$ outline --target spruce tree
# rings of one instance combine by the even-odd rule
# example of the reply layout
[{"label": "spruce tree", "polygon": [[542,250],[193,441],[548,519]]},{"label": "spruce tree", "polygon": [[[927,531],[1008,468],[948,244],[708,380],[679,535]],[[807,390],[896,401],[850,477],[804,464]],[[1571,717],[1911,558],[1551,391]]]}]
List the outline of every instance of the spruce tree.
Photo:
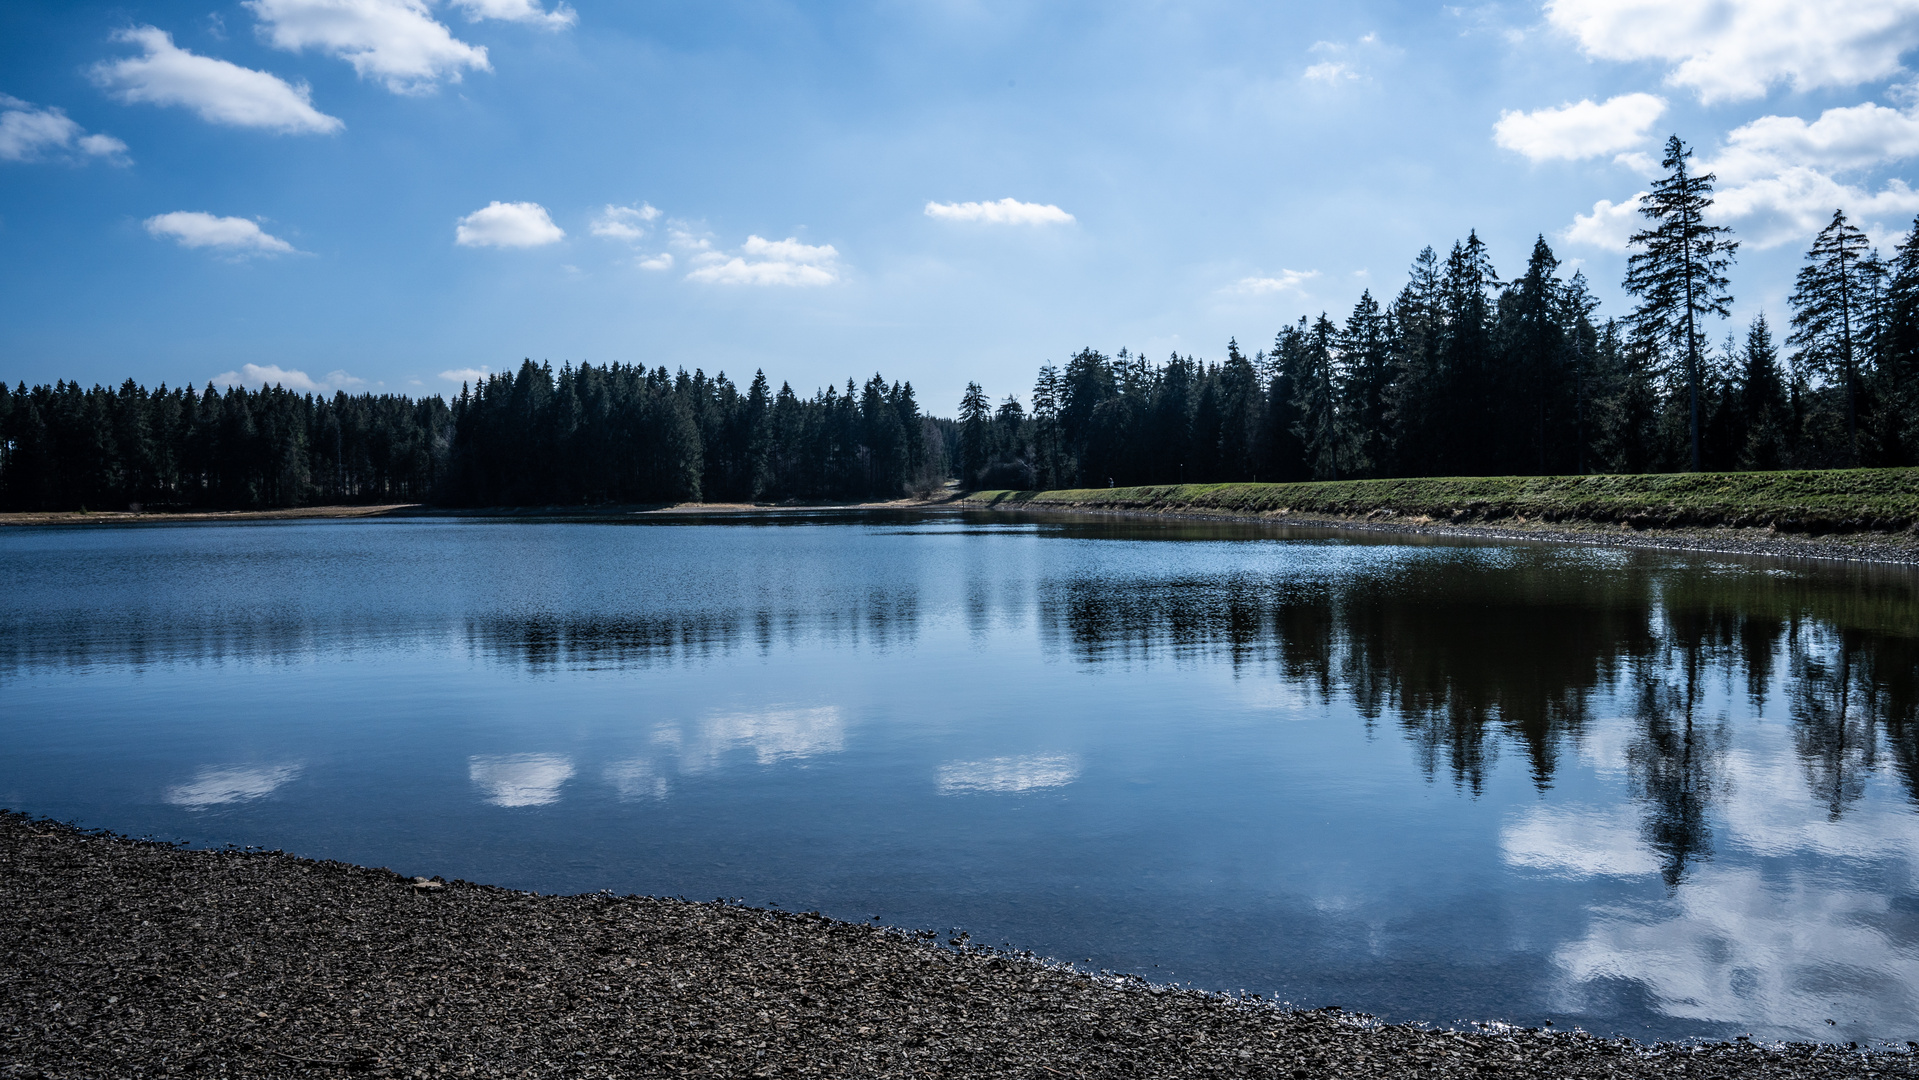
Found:
[{"label": "spruce tree", "polygon": [[1862,362],[1869,351],[1873,306],[1884,271],[1864,233],[1847,221],[1843,210],[1836,210],[1830,223],[1819,232],[1806,256],[1807,264],[1800,269],[1790,301],[1794,313],[1787,345],[1798,350],[1798,363],[1807,371],[1840,383],[1845,397],[1847,434],[1851,464],[1858,464],[1858,404]]},{"label": "spruce tree", "polygon": [[958,466],[963,487],[972,485],[989,460],[992,448],[992,406],[977,382],[969,382],[960,403],[958,420],[959,426]]},{"label": "spruce tree", "polygon": [[1624,289],[1641,300],[1633,315],[1638,337],[1676,351],[1689,392],[1690,461],[1693,472],[1701,469],[1702,322],[1707,315],[1727,316],[1732,301],[1725,274],[1738,247],[1727,227],[1706,224],[1705,215],[1712,205],[1714,174],[1693,174],[1688,167],[1691,152],[1675,134],[1669,138],[1661,165],[1668,173],[1653,183],[1639,210],[1653,225],[1633,235],[1627,243],[1638,250],[1629,257]]},{"label": "spruce tree", "polygon": [[1347,465],[1347,475],[1381,476],[1389,466],[1390,435],[1387,426],[1388,395],[1394,374],[1389,350],[1390,318],[1366,289],[1339,334],[1337,347],[1343,355],[1347,375],[1342,387],[1341,409],[1350,419],[1354,450]]}]

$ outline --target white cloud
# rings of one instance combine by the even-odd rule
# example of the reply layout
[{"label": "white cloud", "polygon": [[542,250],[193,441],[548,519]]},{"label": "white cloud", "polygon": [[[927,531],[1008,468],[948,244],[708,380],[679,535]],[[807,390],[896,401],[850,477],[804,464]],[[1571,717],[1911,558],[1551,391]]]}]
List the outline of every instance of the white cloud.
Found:
[{"label": "white cloud", "polygon": [[459,82],[464,69],[491,71],[485,48],[467,44],[453,37],[449,29],[432,17],[424,0],[244,0],[244,5],[260,19],[259,35],[274,47],[297,52],[309,48],[350,62],[361,77],[376,80],[397,94],[431,93],[441,81]]},{"label": "white cloud", "polygon": [[478,383],[484,381],[490,373],[490,366],[483,365],[476,368],[464,368],[444,370],[438,373],[438,377],[451,382],[468,383]]},{"label": "white cloud", "polygon": [[1720,179],[1715,208],[1718,218],[1735,224],[1753,246],[1762,248],[1809,239],[1840,207],[1881,237],[1903,229],[1919,207],[1919,197],[1903,179],[1892,179],[1877,191],[1839,179],[1844,175],[1919,156],[1919,113],[1867,103],[1825,110],[1814,122],[1788,116],[1764,116],[1731,131],[1721,152],[1699,165]]},{"label": "white cloud", "polygon": [[1849,0],[1845,3],[1808,3],[1803,0],[1547,0],[1546,15],[1552,26],[1575,37],[1589,56],[1618,61],[1660,60],[1671,64],[1666,83],[1693,89],[1704,103],[1761,97],[1773,84],[1788,83],[1798,90],[1850,86],[1886,78],[1901,70],[1900,56],[1919,45],[1919,0]]},{"label": "white cloud", "polygon": [[687,276],[687,280],[730,285],[796,286],[801,287],[829,285],[839,280],[836,249],[830,245],[808,245],[791,238],[772,242],[751,234],[741,249],[741,254],[730,256],[704,249],[693,260],[696,266]]},{"label": "white cloud", "polygon": [[86,135],[83,128],[57,107],[41,108],[4,94],[0,94],[0,160],[27,162],[50,160],[75,160],[74,151],[82,157],[103,158],[114,164],[127,164],[125,143],[116,138],[101,134]]},{"label": "white cloud", "polygon": [[1638,211],[1647,193],[1642,191],[1620,203],[1602,199],[1596,202],[1590,214],[1576,215],[1573,223],[1559,234],[1569,242],[1588,245],[1612,251],[1626,251],[1628,238],[1643,228],[1648,221]]},{"label": "white cloud", "polygon": [[264,797],[299,776],[302,767],[296,765],[275,766],[203,767],[186,783],[169,787],[163,797],[165,802],[191,810],[203,810],[213,806],[253,800]]},{"label": "white cloud", "polygon": [[238,255],[291,253],[295,251],[291,244],[264,231],[253,221],[236,217],[220,217],[202,212],[175,211],[150,217],[144,223],[148,233],[157,238],[170,238],[187,248],[213,248]]},{"label": "white cloud", "polygon": [[123,102],[182,106],[192,109],[205,121],[232,126],[261,128],[288,133],[330,133],[344,128],[343,121],[315,110],[306,84],[290,84],[269,73],[202,56],[175,46],[167,33],[149,25],[116,32],[115,40],[137,44],[145,51],[142,56],[102,62],[92,67],[92,80]]},{"label": "white cloud", "polygon": [[674,246],[684,251],[705,251],[712,248],[711,238],[695,231],[693,226],[685,222],[677,221],[668,221],[668,241]]},{"label": "white cloud", "polygon": [[656,255],[636,260],[636,265],[642,269],[660,271],[671,269],[675,262],[673,254],[667,252],[663,252]]},{"label": "white cloud", "polygon": [[1306,80],[1331,85],[1346,81],[1356,81],[1361,77],[1348,64],[1337,61],[1325,61],[1308,66],[1304,71],[1303,75]]},{"label": "white cloud", "polygon": [[1067,224],[1075,221],[1074,216],[1054,205],[1021,202],[1009,197],[993,202],[940,203],[929,201],[924,208],[925,216],[951,221],[1026,225]]},{"label": "white cloud", "polygon": [[983,793],[1015,793],[1037,789],[1064,786],[1075,781],[1080,773],[1080,766],[1073,757],[1061,755],[998,757],[984,760],[952,762],[938,767],[937,780],[941,794]]},{"label": "white cloud", "polygon": [[513,248],[535,247],[557,242],[565,237],[564,231],[552,221],[545,208],[536,203],[526,202],[506,203],[495,201],[459,220],[456,229],[456,243],[463,246]]},{"label": "white cloud", "polygon": [[1500,146],[1520,153],[1535,161],[1556,159],[1573,160],[1610,155],[1638,146],[1646,140],[1651,127],[1667,109],[1665,100],[1650,94],[1634,93],[1616,96],[1599,105],[1588,99],[1556,108],[1539,109],[1532,112],[1504,111],[1494,127],[1495,142]]},{"label": "white cloud", "polygon": [[1402,50],[1381,44],[1376,33],[1369,33],[1351,42],[1317,41],[1306,51],[1324,58],[1306,67],[1303,73],[1304,80],[1330,86],[1367,80],[1365,69],[1369,62],[1398,55]]},{"label": "white cloud", "polygon": [[343,370],[335,370],[318,379],[296,369],[284,369],[276,365],[260,365],[248,363],[236,371],[228,371],[214,377],[212,381],[218,385],[251,389],[278,386],[291,391],[324,395],[340,391],[350,391],[367,385],[365,379],[351,376]]},{"label": "white cloud", "polygon": [[659,217],[661,212],[649,204],[643,203],[636,207],[608,204],[594,219],[591,225],[591,231],[593,235],[634,242],[642,238],[646,233],[648,225]]},{"label": "white cloud", "polygon": [[[1919,157],[1919,113],[1867,103],[1825,110],[1816,120],[1777,115],[1760,117],[1732,131],[1714,157],[1696,159],[1695,168],[1718,177],[1713,220],[1732,225],[1744,241],[1756,249],[1805,242],[1830,220],[1833,211],[1841,207],[1878,239],[1889,239],[1905,228],[1919,208],[1919,194],[1902,178],[1892,178],[1876,189],[1846,177],[1888,164]],[[1579,215],[1562,235],[1569,240],[1624,251],[1628,235],[1645,226],[1636,198],[1620,205],[1602,199],[1591,214]],[[1650,161],[1621,162],[1646,167],[1655,175],[1660,169]]]},{"label": "white cloud", "polygon": [[1707,165],[1723,183],[1737,183],[1776,174],[1794,166],[1806,166],[1834,172],[1868,167],[1919,155],[1919,115],[1866,102],[1855,106],[1828,109],[1812,122],[1789,116],[1765,116],[1739,127],[1727,136],[1725,148]]},{"label": "white cloud", "polygon": [[1657,177],[1661,172],[1658,158],[1644,151],[1632,151],[1615,155],[1614,162],[1648,179]]},{"label": "white cloud", "polygon": [[488,19],[539,24],[549,30],[563,29],[577,23],[577,12],[564,2],[558,3],[550,13],[533,0],[452,0],[452,5],[465,11],[470,22]]},{"label": "white cloud", "polygon": [[1241,279],[1234,287],[1234,291],[1256,294],[1262,294],[1293,290],[1297,291],[1304,282],[1320,276],[1320,272],[1316,270],[1306,271],[1282,270],[1278,277],[1262,277],[1254,276]]},{"label": "white cloud", "polygon": [[547,805],[559,800],[561,787],[577,771],[569,757],[549,754],[519,754],[515,755],[476,755],[469,758],[469,778],[487,803],[504,807],[521,807]]}]

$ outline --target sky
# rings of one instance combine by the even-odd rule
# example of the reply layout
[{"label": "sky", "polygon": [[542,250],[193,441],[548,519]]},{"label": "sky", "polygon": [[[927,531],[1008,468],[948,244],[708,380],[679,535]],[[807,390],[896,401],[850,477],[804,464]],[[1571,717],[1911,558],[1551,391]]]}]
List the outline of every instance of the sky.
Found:
[{"label": "sky", "polygon": [[1302,315],[1346,316],[1363,289],[1389,300],[1426,244],[1442,252],[1475,229],[1504,277],[1516,276],[1542,234],[1570,272],[1584,271],[1609,315],[1630,309],[1620,286],[1636,204],[1673,133],[1718,177],[1717,218],[1743,242],[1732,276],[1734,332],[1762,311],[1780,327],[1806,244],[1840,207],[1888,251],[1919,214],[1909,169],[1919,153],[1919,83],[1904,64],[1919,42],[1919,0],[1548,0],[1543,4],[1148,2],[653,0],[243,0],[237,3],[10,1],[0,7],[0,380],[280,385],[302,390],[457,395],[462,381],[533,361],[644,364],[790,382],[799,393],[877,373],[913,382],[926,409],[950,416],[967,381],[1026,398],[1038,367],[1084,348],[1223,358],[1229,339],[1256,350]]}]

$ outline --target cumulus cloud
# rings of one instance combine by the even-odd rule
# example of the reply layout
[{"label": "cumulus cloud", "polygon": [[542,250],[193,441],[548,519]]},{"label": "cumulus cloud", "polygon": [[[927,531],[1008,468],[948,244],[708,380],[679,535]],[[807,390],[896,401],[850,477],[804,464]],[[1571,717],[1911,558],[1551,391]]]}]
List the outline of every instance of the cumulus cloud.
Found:
[{"label": "cumulus cloud", "polygon": [[925,216],[950,221],[1024,225],[1070,224],[1075,220],[1074,216],[1054,205],[1021,202],[1009,197],[993,202],[927,203],[924,209]]},{"label": "cumulus cloud", "polygon": [[1241,279],[1234,287],[1234,291],[1255,294],[1264,294],[1298,289],[1305,281],[1321,276],[1318,270],[1305,271],[1283,270],[1278,276],[1252,276]]},{"label": "cumulus cloud", "polygon": [[57,107],[43,107],[0,93],[0,159],[24,162],[50,161],[78,161],[90,158],[104,159],[114,164],[127,164],[127,144],[116,138],[102,134],[85,134],[83,128]]},{"label": "cumulus cloud", "polygon": [[684,243],[698,243],[700,253],[693,258],[694,268],[687,276],[687,280],[726,285],[793,286],[803,287],[828,285],[839,281],[838,252],[830,245],[808,245],[791,238],[774,242],[751,234],[737,255],[730,256],[706,249],[707,241],[688,235]]},{"label": "cumulus cloud", "polygon": [[1919,0],[1855,0],[1842,4],[1811,4],[1795,0],[1548,0],[1545,13],[1550,24],[1575,38],[1587,55],[1616,61],[1664,61],[1671,65],[1666,83],[1692,89],[1706,103],[1761,97],[1772,84],[1787,83],[1799,90],[1850,86],[1882,79],[1901,71],[1900,56],[1919,45]]},{"label": "cumulus cloud", "polygon": [[1560,234],[1565,240],[1613,251],[1625,251],[1629,237],[1644,227],[1647,221],[1640,213],[1640,207],[1648,193],[1642,191],[1619,203],[1603,199],[1596,202],[1590,214],[1576,215],[1573,223]]},{"label": "cumulus cloud", "polygon": [[564,238],[565,232],[553,222],[543,206],[530,202],[505,203],[494,200],[488,206],[459,219],[456,228],[456,243],[463,246],[511,248],[534,247],[554,243]]},{"label": "cumulus cloud", "polygon": [[992,793],[1001,794],[1064,786],[1076,781],[1081,768],[1074,758],[1063,755],[1040,756],[999,757],[982,760],[952,762],[938,767],[937,782],[941,794]]},{"label": "cumulus cloud", "polygon": [[1919,198],[1903,179],[1893,179],[1877,190],[1842,177],[1919,156],[1919,113],[1869,103],[1830,109],[1811,122],[1791,116],[1763,116],[1728,134],[1723,149],[1700,166],[1717,174],[1720,186],[1715,209],[1722,219],[1735,223],[1756,248],[1808,239],[1841,206],[1862,223],[1889,222],[1902,229],[1919,208]]},{"label": "cumulus cloud", "polygon": [[633,242],[638,241],[646,235],[648,225],[659,217],[662,213],[656,208],[644,202],[638,206],[623,206],[607,204],[591,223],[592,235]]},{"label": "cumulus cloud", "polygon": [[643,257],[637,259],[635,265],[642,269],[660,271],[671,269],[675,263],[674,256],[669,252],[662,252],[656,255]]},{"label": "cumulus cloud", "polygon": [[1496,144],[1520,153],[1533,160],[1574,160],[1616,154],[1644,143],[1652,126],[1666,110],[1666,101],[1651,94],[1634,93],[1616,96],[1598,104],[1588,99],[1571,104],[1528,112],[1503,111],[1493,130]]},{"label": "cumulus cloud", "polygon": [[466,383],[478,383],[484,381],[490,373],[490,366],[483,365],[477,368],[473,367],[444,370],[438,373],[438,377],[451,382]]},{"label": "cumulus cloud", "polygon": [[218,385],[251,389],[275,386],[302,393],[327,394],[339,391],[350,391],[367,385],[365,379],[351,376],[343,370],[335,370],[317,379],[298,369],[284,369],[276,365],[260,365],[249,363],[234,371],[228,371],[214,377],[213,382]]},{"label": "cumulus cloud", "polygon": [[[456,39],[449,29],[432,17],[424,0],[243,0],[260,21],[259,35],[273,47],[296,52],[310,49],[350,62],[360,77],[377,81],[396,94],[431,93],[442,81],[459,82],[465,69],[491,71],[485,49]],[[501,6],[497,1],[478,7]]]},{"label": "cumulus cloud", "polygon": [[[1763,116],[1733,130],[1715,154],[1696,159],[1696,167],[1718,177],[1713,219],[1734,226],[1745,241],[1757,249],[1805,241],[1829,220],[1834,209],[1842,208],[1882,239],[1902,230],[1919,210],[1919,196],[1905,180],[1894,177],[1875,189],[1859,176],[1875,168],[1919,157],[1919,113],[1867,103],[1825,110],[1815,121],[1791,116]],[[1624,250],[1628,236],[1645,224],[1635,212],[1641,195],[1620,204],[1601,199],[1591,214],[1579,215],[1563,235],[1566,239],[1612,250]]]},{"label": "cumulus cloud", "polygon": [[150,217],[143,224],[153,237],[172,239],[187,248],[212,248],[235,255],[276,254],[292,253],[296,250],[291,244],[263,231],[254,221],[236,217],[220,217],[204,212],[175,211]]},{"label": "cumulus cloud", "polygon": [[1780,173],[1788,168],[1804,166],[1832,172],[1860,169],[1919,155],[1919,115],[1867,102],[1853,106],[1829,109],[1813,122],[1790,116],[1765,116],[1737,128],[1727,136],[1725,148],[1709,163],[1722,182],[1735,184]]},{"label": "cumulus cloud", "polygon": [[536,24],[550,30],[563,29],[577,23],[577,12],[564,2],[557,3],[552,11],[546,11],[533,0],[453,0],[453,6],[464,11],[469,21],[488,19]]},{"label": "cumulus cloud", "polygon": [[287,133],[330,133],[344,128],[343,121],[315,110],[306,84],[290,84],[269,73],[198,55],[174,45],[168,33],[147,25],[120,31],[113,38],[142,47],[143,55],[98,63],[91,71],[94,82],[122,102],[186,106],[210,123],[266,129]]}]

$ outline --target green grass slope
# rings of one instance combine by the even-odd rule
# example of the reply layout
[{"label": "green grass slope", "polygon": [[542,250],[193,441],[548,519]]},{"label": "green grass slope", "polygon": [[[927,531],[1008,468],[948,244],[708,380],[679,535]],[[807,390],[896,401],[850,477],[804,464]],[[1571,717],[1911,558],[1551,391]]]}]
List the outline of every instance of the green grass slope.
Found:
[{"label": "green grass slope", "polygon": [[961,503],[1011,508],[1341,517],[1393,517],[1459,522],[1515,521],[1625,525],[1637,528],[1682,527],[1767,527],[1782,531],[1817,533],[1919,530],[1919,468],[1739,473],[1519,477],[1464,477],[1311,482],[1287,484],[1228,483],[1023,492],[982,490],[963,497]]}]

